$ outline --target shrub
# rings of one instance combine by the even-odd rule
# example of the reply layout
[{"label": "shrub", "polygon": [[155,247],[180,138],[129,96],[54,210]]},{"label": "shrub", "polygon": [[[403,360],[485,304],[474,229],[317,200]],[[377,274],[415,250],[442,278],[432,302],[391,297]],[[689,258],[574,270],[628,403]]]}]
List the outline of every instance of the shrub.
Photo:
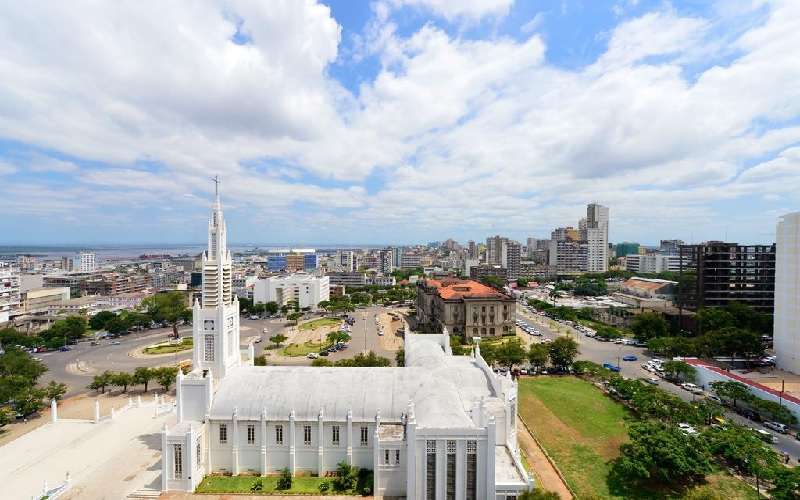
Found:
[{"label": "shrub", "polygon": [[260,478],[256,480],[255,480],[251,486],[250,489],[251,492],[262,491],[263,489],[263,482],[261,478]]},{"label": "shrub", "polygon": [[325,493],[330,490],[330,483],[326,481],[322,481],[318,486],[319,491],[324,494]]},{"label": "shrub", "polygon": [[292,485],[292,478],[291,471],[287,468],[281,469],[281,474],[277,482],[276,488],[279,490],[287,490],[291,489]]},{"label": "shrub", "polygon": [[352,490],[356,484],[358,477],[359,471],[358,467],[352,466],[343,461],[338,464],[337,469],[337,476],[333,482],[333,489],[338,492],[343,492]]}]

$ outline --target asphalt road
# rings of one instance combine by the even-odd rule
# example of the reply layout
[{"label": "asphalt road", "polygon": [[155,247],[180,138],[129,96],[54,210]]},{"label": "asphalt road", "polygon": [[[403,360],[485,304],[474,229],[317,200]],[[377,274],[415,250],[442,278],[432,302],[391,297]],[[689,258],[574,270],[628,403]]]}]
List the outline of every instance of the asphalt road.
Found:
[{"label": "asphalt road", "polygon": [[[651,378],[655,375],[643,369],[640,365],[652,359],[643,348],[599,341],[586,336],[580,332],[565,325],[556,323],[559,329],[568,331],[570,336],[578,342],[580,354],[577,358],[592,361],[599,364],[607,362],[620,366],[622,375],[631,378]],[[791,435],[783,435],[766,428],[731,411],[726,411],[725,418],[746,426],[768,431],[778,438],[778,443],[773,446],[780,453],[788,453],[793,460],[800,460],[800,442]],[[542,333],[544,338],[556,339],[560,334],[555,332],[551,321],[544,317],[535,314],[531,314],[520,304],[517,309],[518,318],[534,326]],[[658,384],[660,388],[676,395],[685,401],[691,401],[699,397],[670,382],[660,379]],[[635,355],[638,359],[630,362],[622,361],[622,357],[629,354]]]},{"label": "asphalt road", "polygon": [[[48,367],[48,371],[41,378],[44,383],[54,380],[65,383],[69,389],[66,397],[88,392],[87,386],[91,381],[94,374],[107,370],[132,372],[135,368],[144,366],[151,367],[176,364],[181,361],[191,359],[191,350],[169,355],[133,357],[131,353],[146,346],[168,340],[173,331],[170,327],[125,335],[117,339],[99,341],[100,345],[92,346],[89,341],[83,341],[71,347],[71,351],[63,352],[57,351],[33,354]],[[327,358],[333,361],[352,356],[367,349],[394,361],[394,353],[385,351],[381,346],[375,321],[375,316],[386,308],[373,306],[368,308],[360,309],[353,313],[357,320],[352,329],[350,348],[332,354]],[[282,318],[251,320],[244,316],[240,319],[240,342],[242,346],[258,337],[262,340],[255,344],[256,354],[260,354],[269,341],[270,337],[282,332],[289,324]],[[311,360],[304,358],[298,358],[286,364],[310,364]],[[181,327],[178,332],[183,336],[191,335],[191,327]],[[78,365],[89,369],[84,373],[75,369]]]}]

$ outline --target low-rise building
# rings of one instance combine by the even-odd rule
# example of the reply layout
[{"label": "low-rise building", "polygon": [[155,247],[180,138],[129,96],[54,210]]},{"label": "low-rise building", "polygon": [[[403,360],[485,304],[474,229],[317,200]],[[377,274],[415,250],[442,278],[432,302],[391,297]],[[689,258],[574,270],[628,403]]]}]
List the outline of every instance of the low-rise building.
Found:
[{"label": "low-rise building", "polygon": [[20,309],[20,289],[19,274],[16,268],[9,263],[0,262],[0,323],[5,323],[18,314]]},{"label": "low-rise building", "polygon": [[335,272],[333,273],[328,273],[327,276],[330,280],[330,284],[341,285],[349,287],[364,287],[367,283],[367,275],[362,272]]},{"label": "low-rise building", "polygon": [[22,309],[24,314],[37,315],[47,314],[53,311],[58,311],[66,302],[70,300],[70,287],[61,287],[59,288],[39,288],[28,290],[21,294]]},{"label": "low-rise building", "polygon": [[467,337],[493,337],[514,333],[516,300],[504,293],[475,281],[452,278],[444,278],[440,280],[428,279],[419,281],[417,285],[417,321],[421,328],[434,331],[441,331],[445,327],[452,333]]},{"label": "low-rise building", "polygon": [[96,301],[99,308],[107,310],[127,310],[134,309],[140,306],[143,300],[151,295],[146,292],[132,292],[109,296],[102,296]]},{"label": "low-rise building", "polygon": [[275,302],[282,306],[294,300],[300,308],[309,308],[316,310],[319,302],[329,300],[329,278],[325,276],[321,277],[305,274],[294,274],[292,275],[271,277],[259,280],[255,284],[253,298],[255,303]]}]

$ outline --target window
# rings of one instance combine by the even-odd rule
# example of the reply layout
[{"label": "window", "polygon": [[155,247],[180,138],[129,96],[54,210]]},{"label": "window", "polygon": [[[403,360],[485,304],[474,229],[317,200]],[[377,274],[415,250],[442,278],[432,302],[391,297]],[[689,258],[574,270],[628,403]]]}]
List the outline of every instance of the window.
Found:
[{"label": "window", "polygon": [[389,465],[390,463],[390,450],[386,449],[385,451],[384,449],[384,465]]},{"label": "window", "polygon": [[395,465],[399,465],[400,463],[400,450],[398,449],[399,450],[395,450]]},{"label": "window", "polygon": [[337,447],[340,443],[340,428],[338,425],[334,425],[333,427],[332,425],[332,444]]},{"label": "window", "polygon": [[226,444],[227,442],[227,428],[226,424],[220,424],[219,427],[219,440],[220,444]]},{"label": "window", "polygon": [[174,444],[173,447],[173,466],[174,479],[182,479],[182,470],[183,466],[182,455],[182,444]]},{"label": "window", "polygon": [[275,440],[277,445],[283,445],[283,429],[282,425],[276,425],[275,428]]},{"label": "window", "polygon": [[426,500],[436,500],[436,441],[430,440],[426,442],[426,491],[425,496]]},{"label": "window", "polygon": [[304,443],[307,447],[311,445],[311,426],[309,425],[305,425],[303,426],[304,438]]},{"label": "window", "polygon": [[446,449],[447,453],[446,460],[446,494],[445,496],[446,500],[455,500],[456,478],[456,442],[448,439]]},{"label": "window", "polygon": [[251,424],[247,424],[247,443],[250,444],[255,444],[255,425]]},{"label": "window", "polygon": [[196,443],[196,466],[199,468],[202,462],[202,455],[201,440],[199,437]]},{"label": "window", "polygon": [[204,337],[204,360],[207,362],[214,362],[214,334],[206,334]]},{"label": "window", "polygon": [[363,425],[360,429],[360,442],[361,446],[368,446],[368,427],[364,426]]},{"label": "window", "polygon": [[477,441],[467,441],[466,446],[466,495],[465,500],[477,500],[476,492],[477,490]]}]

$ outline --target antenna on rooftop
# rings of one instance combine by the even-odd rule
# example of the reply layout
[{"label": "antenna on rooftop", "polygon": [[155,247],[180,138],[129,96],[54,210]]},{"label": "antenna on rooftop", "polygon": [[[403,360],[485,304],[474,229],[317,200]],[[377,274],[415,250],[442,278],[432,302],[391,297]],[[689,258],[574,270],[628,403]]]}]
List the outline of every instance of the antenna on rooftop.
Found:
[{"label": "antenna on rooftop", "polygon": [[219,191],[219,185],[221,181],[218,175],[217,175],[213,177],[212,180],[215,184],[215,196],[218,196],[219,194],[218,189]]}]

